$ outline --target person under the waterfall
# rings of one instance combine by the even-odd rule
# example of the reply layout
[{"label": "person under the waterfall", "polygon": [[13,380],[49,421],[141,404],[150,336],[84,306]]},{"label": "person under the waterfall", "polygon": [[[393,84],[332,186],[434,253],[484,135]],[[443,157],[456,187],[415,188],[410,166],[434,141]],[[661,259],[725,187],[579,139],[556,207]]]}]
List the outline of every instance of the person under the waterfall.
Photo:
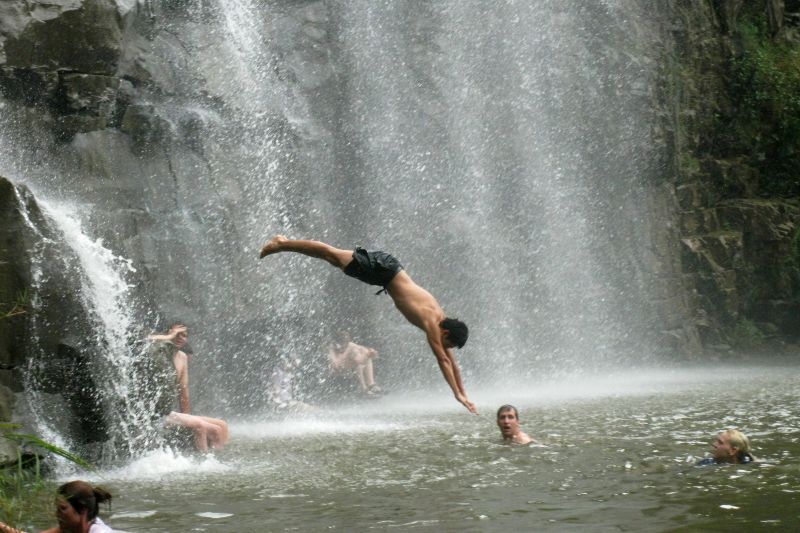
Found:
[{"label": "person under the waterfall", "polygon": [[756,458],[752,455],[749,439],[740,431],[733,429],[729,429],[718,434],[712,443],[712,457],[708,457],[699,461],[696,466],[701,466],[715,464],[744,464],[756,462]]},{"label": "person under the waterfall", "polygon": [[330,367],[333,372],[341,372],[353,369],[360,385],[361,392],[367,396],[378,396],[383,391],[375,384],[373,358],[377,357],[377,351],[373,348],[366,347],[352,342],[350,335],[345,332],[341,332],[338,339],[331,343],[328,353]]},{"label": "person under the waterfall", "polygon": [[357,246],[354,251],[339,249],[320,241],[308,240],[292,240],[278,234],[264,245],[260,252],[260,258],[281,252],[293,252],[323,260],[340,269],[347,275],[369,284],[383,287],[382,292],[388,293],[392,298],[396,307],[411,324],[423,330],[445,380],[450,387],[456,399],[472,413],[478,414],[475,404],[468,399],[452,349],[463,347],[468,337],[468,329],[465,323],[455,318],[447,317],[436,299],[426,290],[415,283],[395,257],[382,251],[369,251]]},{"label": "person under the waterfall", "polygon": [[310,412],[317,410],[315,406],[295,398],[296,390],[293,382],[296,374],[302,362],[295,352],[291,352],[287,355],[282,355],[279,361],[275,366],[270,377],[270,381],[268,389],[268,396],[273,407],[278,410],[284,410],[295,413]]},{"label": "person under the waterfall", "polygon": [[[55,515],[59,526],[42,531],[42,533],[112,533],[112,528],[105,524],[99,516],[99,505],[104,502],[110,503],[112,495],[104,489],[80,480],[76,480],[61,485],[57,490]],[[24,532],[0,522],[0,533],[24,533]]]},{"label": "person under the waterfall", "polygon": [[222,449],[229,439],[229,432],[227,423],[221,419],[191,414],[188,379],[188,365],[189,357],[185,351],[188,346],[188,328],[181,324],[173,324],[166,334],[152,334],[147,337],[156,343],[151,351],[151,361],[158,366],[153,371],[151,379],[157,389],[156,409],[164,418],[164,427],[185,427],[193,432],[195,448],[204,452],[210,449]]},{"label": "person under the waterfall", "polygon": [[537,443],[537,441],[522,431],[520,427],[520,422],[517,408],[509,404],[500,407],[497,412],[497,423],[504,441],[508,443],[519,444],[526,444]]}]

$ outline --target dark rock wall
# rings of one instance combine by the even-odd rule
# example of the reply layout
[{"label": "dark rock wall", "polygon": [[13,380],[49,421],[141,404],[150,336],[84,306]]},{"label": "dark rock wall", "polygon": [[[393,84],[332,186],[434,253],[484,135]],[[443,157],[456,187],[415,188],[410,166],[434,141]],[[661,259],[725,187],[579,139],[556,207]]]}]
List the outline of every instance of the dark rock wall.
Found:
[{"label": "dark rock wall", "polygon": [[681,269],[692,318],[704,346],[718,351],[772,349],[798,341],[799,283],[797,248],[800,218],[797,120],[800,112],[795,99],[800,86],[797,75],[799,42],[800,3],[773,1],[744,2],[733,0],[709,2],[692,1],[672,2],[672,32],[675,44],[665,63],[667,96],[673,140],[677,236],[680,242]]},{"label": "dark rock wall", "polygon": [[[14,405],[14,393],[21,391],[21,383],[17,368],[24,360],[24,332],[25,318],[24,293],[30,282],[30,270],[24,241],[20,239],[24,225],[19,211],[17,198],[12,184],[0,176],[0,422],[11,422]],[[3,439],[0,439],[0,465],[16,458],[15,448]]]},{"label": "dark rock wall", "polygon": [[97,130],[116,125],[115,112],[121,102],[120,81],[124,74],[119,68],[124,46],[125,17],[135,6],[136,2],[90,1],[61,1],[57,2],[4,2],[0,10],[0,83],[6,96],[22,101],[27,105],[46,109],[53,122],[53,133],[63,140],[71,139],[75,133]]}]

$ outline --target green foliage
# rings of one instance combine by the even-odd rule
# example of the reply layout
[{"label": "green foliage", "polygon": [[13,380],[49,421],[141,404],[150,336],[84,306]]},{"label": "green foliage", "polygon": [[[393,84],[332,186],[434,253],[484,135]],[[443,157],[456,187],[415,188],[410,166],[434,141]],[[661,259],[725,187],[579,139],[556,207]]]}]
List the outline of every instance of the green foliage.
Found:
[{"label": "green foliage", "polygon": [[38,458],[33,468],[24,468],[22,458],[19,456],[16,467],[0,469],[0,521],[16,527],[29,526],[28,520],[35,516],[41,517],[52,514],[53,496],[55,489],[55,484],[51,481],[45,480],[41,474]]},{"label": "green foliage", "polygon": [[723,135],[729,135],[730,148],[740,153],[749,154],[750,164],[759,171],[759,193],[773,195],[800,195],[800,160],[795,156],[800,146],[800,48],[784,41],[775,40],[770,37],[764,16],[743,18],[738,27],[738,35],[741,45],[741,55],[732,62],[732,100],[735,108],[730,118],[731,126]]},{"label": "green foliage", "polygon": [[9,304],[0,303],[0,320],[27,313],[27,308],[29,304],[29,298],[27,290],[18,294],[16,300]]},{"label": "green foliage", "polygon": [[[52,482],[44,479],[41,473],[39,457],[34,455],[32,466],[25,466],[22,456],[18,453],[16,465],[0,469],[0,520],[13,526],[33,516],[41,516],[44,512],[51,514],[53,496],[55,487]],[[28,447],[33,447],[64,458],[86,469],[93,470],[93,466],[77,455],[29,434],[17,433],[20,425],[0,421],[0,433],[3,438]]]},{"label": "green foliage", "polygon": [[4,423],[0,423],[0,431],[2,431],[2,436],[7,439],[18,443],[24,445],[36,447],[45,451],[62,457],[77,465],[89,470],[93,470],[93,466],[80,457],[68,451],[47,442],[33,435],[17,433],[12,431],[20,428],[20,424]]},{"label": "green foliage", "polygon": [[793,298],[800,298],[800,226],[795,231],[789,256],[786,261],[786,267],[790,275],[792,284],[791,290]]},{"label": "green foliage", "polygon": [[686,152],[682,152],[680,156],[680,166],[681,172],[687,176],[694,176],[700,172],[700,161],[692,153]]}]

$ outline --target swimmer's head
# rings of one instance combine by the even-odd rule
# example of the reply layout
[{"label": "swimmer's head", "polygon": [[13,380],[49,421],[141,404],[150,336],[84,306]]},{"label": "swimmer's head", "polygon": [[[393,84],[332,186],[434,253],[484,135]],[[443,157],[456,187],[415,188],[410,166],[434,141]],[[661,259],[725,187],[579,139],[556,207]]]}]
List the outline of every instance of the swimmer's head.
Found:
[{"label": "swimmer's head", "polygon": [[716,462],[741,462],[747,456],[751,457],[751,449],[749,439],[740,431],[733,429],[722,432],[717,436],[712,445],[714,450],[714,458]]},{"label": "swimmer's head", "polygon": [[507,404],[500,407],[497,412],[497,424],[504,439],[512,439],[520,431],[518,411],[513,405]]},{"label": "swimmer's head", "polygon": [[169,330],[171,332],[178,328],[185,328],[185,331],[181,331],[175,336],[174,343],[177,348],[187,353],[192,353],[191,349],[187,343],[188,335],[188,328],[184,322],[176,322],[171,324]]},{"label": "swimmer's head", "polygon": [[469,334],[468,328],[466,324],[456,318],[445,318],[440,323],[440,327],[445,333],[444,338],[451,347],[462,348],[467,341]]},{"label": "swimmer's head", "polygon": [[502,413],[507,412],[512,412],[514,416],[518,421],[519,419],[518,411],[516,407],[510,404],[505,404],[500,407],[497,412],[497,417],[499,418]]},{"label": "swimmer's head", "polygon": [[[95,487],[85,481],[77,480],[62,485],[58,488],[57,493],[59,498],[57,515],[60,525],[71,518],[75,519],[70,512],[71,509],[78,515],[86,514],[86,518],[90,520],[94,519],[98,513],[100,503],[110,501],[112,497],[110,493],[99,487]],[[61,504],[67,504],[68,508]]]},{"label": "swimmer's head", "polygon": [[351,340],[351,336],[349,332],[344,330],[338,330],[333,337],[332,344],[338,349],[343,349]]}]

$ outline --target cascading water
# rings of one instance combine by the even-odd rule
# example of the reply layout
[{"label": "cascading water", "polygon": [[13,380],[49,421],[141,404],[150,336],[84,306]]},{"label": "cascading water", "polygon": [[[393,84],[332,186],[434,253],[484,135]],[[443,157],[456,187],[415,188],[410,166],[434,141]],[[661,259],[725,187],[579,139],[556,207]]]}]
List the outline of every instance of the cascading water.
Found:
[{"label": "cascading water", "polygon": [[[102,244],[102,240],[94,240],[84,233],[77,214],[67,206],[60,206],[41,200],[38,203],[44,214],[61,234],[61,241],[69,247],[80,266],[76,269],[80,277],[80,296],[85,310],[95,325],[92,344],[98,348],[99,358],[93,362],[95,382],[100,384],[98,402],[103,403],[108,425],[112,428],[109,434],[108,450],[112,453],[117,450],[127,450],[130,455],[143,449],[153,437],[146,416],[147,406],[136,404],[136,390],[144,381],[144,377],[137,375],[135,363],[140,354],[143,335],[140,321],[136,320],[131,312],[136,308],[131,301],[130,288],[125,275],[135,271],[130,261],[117,256]],[[69,263],[65,260],[65,266],[69,268]]]},{"label": "cascading water", "polygon": [[[522,379],[536,374],[584,371],[653,356],[658,326],[648,285],[655,271],[640,255],[651,248],[650,177],[660,163],[649,126],[657,55],[641,6],[621,2],[449,2],[423,3],[368,1],[292,4],[221,1],[167,5],[151,2],[136,16],[147,32],[146,54],[138,61],[149,82],[139,84],[128,109],[152,110],[161,140],[141,148],[134,125],[81,133],[65,145],[44,145],[46,121],[21,129],[24,114],[3,121],[2,142],[13,148],[15,166],[0,160],[0,170],[51,196],[80,204],[88,222],[72,233],[77,257],[87,253],[88,288],[108,284],[109,311],[97,311],[97,345],[109,348],[109,372],[125,372],[133,333],[155,328],[152,315],[188,322],[192,330],[194,405],[201,411],[243,416],[266,404],[265,379],[281,354],[301,357],[306,389],[324,389],[324,347],[335,332],[344,328],[379,350],[381,380],[411,388],[442,387],[422,335],[400,317],[390,301],[322,263],[287,253],[258,262],[260,244],[275,233],[323,240],[344,248],[357,244],[394,252],[417,282],[429,289],[449,312],[471,324],[471,341],[459,356],[468,385],[504,380],[509,368]],[[135,283],[94,270],[95,266],[126,270],[119,256],[130,257],[137,270]],[[117,315],[130,306],[151,311]],[[36,151],[48,152],[49,158],[30,157]],[[128,396],[124,385],[113,394]],[[103,248],[91,247],[103,236]]]},{"label": "cascading water", "polygon": [[[395,248],[407,249],[412,273],[419,271],[450,311],[468,316],[476,331],[472,346],[481,354],[503,353],[504,366],[511,361],[520,368],[563,367],[569,372],[626,359],[633,352],[651,353],[633,302],[643,300],[644,287],[630,283],[638,274],[621,249],[635,246],[623,220],[615,220],[615,211],[634,218],[634,224],[648,224],[642,209],[649,202],[645,173],[653,163],[646,104],[653,71],[633,59],[620,61],[619,55],[635,54],[644,43],[623,33],[624,14],[636,15],[614,1],[595,6],[565,2],[483,4],[454,2],[411,9],[405,3],[348,3],[340,17],[344,60],[350,92],[347,142],[357,144],[365,220],[385,220],[389,223],[363,229]],[[622,90],[641,84],[619,105]],[[478,289],[461,295],[459,285]]]},{"label": "cascading water", "polygon": [[[22,216],[26,229],[32,233],[34,245],[29,250],[31,282],[32,289],[27,296],[31,309],[39,309],[42,305],[39,288],[44,284],[45,270],[44,247],[53,242],[44,235],[33,221],[28,210],[28,204],[31,199],[24,197],[19,188],[14,187],[14,192],[18,209]],[[36,364],[36,357],[30,357],[26,377],[26,390],[27,398],[26,407],[31,410],[38,433],[49,442],[66,449],[72,444],[65,440],[66,432],[58,430],[42,415],[47,403],[35,386],[31,386],[34,379],[32,370]],[[38,333],[40,328],[38,313],[29,313],[29,329],[31,336],[30,345],[36,347],[40,347],[40,337]]]},{"label": "cascading water", "polygon": [[[163,443],[150,416],[153,406],[139,392],[149,377],[141,375],[139,362],[146,356],[142,350],[143,330],[141,317],[135,317],[136,308],[126,276],[135,271],[129,260],[116,256],[98,240],[94,240],[85,234],[75,208],[42,200],[35,201],[38,215],[31,215],[27,206],[33,199],[27,200],[15,189],[23,218],[33,237],[30,258],[32,274],[29,321],[32,351],[26,375],[27,404],[33,415],[37,432],[58,445],[87,452],[107,462],[138,455]],[[85,380],[57,390],[45,382],[53,380],[53,374],[67,369],[52,366],[59,356],[42,350],[43,337],[66,328],[70,318],[57,313],[46,316],[40,311],[49,307],[43,300],[42,294],[52,294],[59,284],[60,291],[73,290],[82,308],[71,319],[81,316],[89,323],[90,338],[73,339],[88,360],[78,364],[83,368],[76,373],[68,372],[67,380]],[[74,418],[83,418],[84,428],[94,427],[99,441],[83,436],[75,441],[70,428]],[[63,400],[71,387],[87,394],[75,403]],[[77,404],[78,414],[69,414],[67,403]],[[86,448],[86,441],[98,444],[93,451]]]}]

